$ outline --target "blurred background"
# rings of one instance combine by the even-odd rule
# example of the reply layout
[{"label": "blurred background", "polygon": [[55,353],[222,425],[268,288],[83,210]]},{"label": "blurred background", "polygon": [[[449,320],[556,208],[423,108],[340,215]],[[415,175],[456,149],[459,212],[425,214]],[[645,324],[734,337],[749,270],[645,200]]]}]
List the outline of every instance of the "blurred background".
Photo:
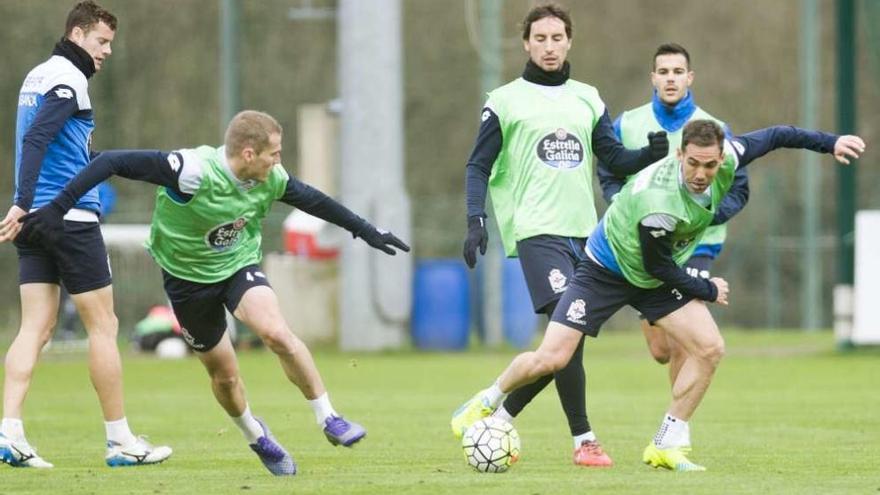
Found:
[{"label": "blurred background", "polygon": [[[219,145],[230,112],[245,108],[269,111],[285,126],[284,164],[308,182],[300,157],[321,143],[331,142],[329,164],[337,170],[322,188],[347,201],[339,176],[351,169],[372,180],[362,186],[382,188],[384,154],[357,156],[340,165],[332,156],[341,105],[340,10],[351,7],[348,23],[394,22],[398,27],[376,49],[400,56],[401,148],[405,190],[411,217],[403,230],[413,248],[412,260],[399,260],[401,273],[418,277],[424,265],[438,259],[464,274],[460,250],[465,233],[464,168],[475,138],[485,90],[518,77],[526,61],[518,23],[534,2],[527,0],[186,0],[99,0],[120,19],[112,56],[89,84],[96,121],[93,149],[152,148],[167,150],[204,144]],[[868,142],[868,151],[843,180],[831,156],[821,155],[811,176],[803,152],[778,151],[750,167],[751,200],[730,225],[728,241],[713,271],[732,283],[731,307],[714,312],[723,327],[830,329],[833,320],[832,291],[837,283],[852,283],[852,210],[880,210],[880,161],[876,145],[880,132],[880,0],[730,0],[723,2],[652,0],[567,0],[575,27],[570,58],[573,78],[597,87],[612,116],[650,100],[652,56],[659,43],[677,42],[689,49],[696,77],[692,90],[699,105],[728,123],[735,134],[781,123],[811,126],[836,133],[846,126]],[[0,17],[6,20],[0,39],[6,50],[0,87],[0,193],[12,203],[16,96],[26,72],[49,57],[73,0],[5,0],[0,3]],[[442,286],[409,291],[412,277],[404,277],[395,322],[407,330],[417,317],[437,322],[449,314],[423,315],[432,289],[464,295],[467,329],[479,328],[487,298],[522,289],[499,273],[508,266],[500,263]],[[123,334],[163,299],[160,273],[140,248],[124,241],[111,245],[117,308]],[[338,256],[316,257],[314,252],[298,261],[272,261],[282,267],[270,277],[284,299],[284,273],[317,274],[298,283],[324,292],[313,311],[336,315],[346,306],[337,299]],[[155,190],[142,184],[114,178],[118,201],[107,224],[148,224]],[[11,337],[18,325],[17,263],[12,245],[1,246],[0,329]],[[291,207],[278,203],[264,226],[265,253],[289,251],[283,226]],[[502,324],[526,320],[529,333],[535,326],[528,300],[504,295]],[[637,321],[629,311],[610,322],[612,328],[637,329]],[[343,316],[319,323],[331,342]],[[302,138],[308,127],[318,130],[318,142]],[[854,206],[840,214],[841,198]],[[499,237],[493,234],[490,244],[499,251]],[[380,127],[388,123],[377,117],[371,124]],[[319,290],[317,279],[332,281]],[[606,208],[597,192],[597,208]]]}]

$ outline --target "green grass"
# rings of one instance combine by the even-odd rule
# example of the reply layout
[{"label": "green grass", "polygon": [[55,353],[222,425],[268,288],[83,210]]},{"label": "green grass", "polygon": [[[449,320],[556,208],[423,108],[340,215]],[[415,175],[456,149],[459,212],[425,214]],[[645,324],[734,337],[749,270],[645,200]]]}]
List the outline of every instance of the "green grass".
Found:
[{"label": "green grass", "polygon": [[617,465],[608,470],[589,470],[571,465],[571,441],[553,386],[548,389],[525,410],[516,424],[523,441],[523,459],[506,474],[486,475],[470,471],[448,429],[449,413],[478,389],[488,385],[514,355],[509,351],[452,354],[406,353],[355,355],[318,351],[316,358],[337,409],[369,427],[368,439],[352,450],[330,447],[314,423],[312,413],[295,388],[285,382],[274,355],[252,351],[240,357],[252,409],[265,419],[299,463],[300,473],[293,479],[275,479],[267,473],[211,396],[206,376],[197,360],[166,362],[131,355],[125,358],[127,412],[135,433],[150,433],[152,441],[171,444],[176,453],[165,465],[113,470],[103,466],[103,425],[82,357],[46,356],[37,372],[26,407],[26,425],[30,441],[57,467],[49,471],[17,470],[0,465],[0,493],[328,493],[353,494],[440,493],[557,494],[580,493],[878,493],[880,489],[880,353],[871,350],[838,355],[829,334],[771,333],[727,333],[728,353],[708,394],[692,422],[693,459],[709,467],[706,473],[674,473],[654,470],[640,463],[640,452],[653,435],[668,401],[665,369],[651,362],[639,333],[608,332],[587,344],[588,404],[592,425]]}]

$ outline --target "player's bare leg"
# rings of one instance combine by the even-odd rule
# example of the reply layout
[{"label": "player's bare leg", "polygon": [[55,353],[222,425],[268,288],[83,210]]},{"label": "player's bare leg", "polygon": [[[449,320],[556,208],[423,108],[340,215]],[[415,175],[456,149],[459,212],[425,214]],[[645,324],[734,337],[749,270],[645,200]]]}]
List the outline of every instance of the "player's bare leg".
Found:
[{"label": "player's bare leg", "polygon": [[686,359],[687,355],[681,345],[677,344],[673,339],[668,339],[669,351],[668,374],[671,385],[674,385]]},{"label": "player's bare leg", "polygon": [[57,284],[33,283],[20,285],[21,309],[21,328],[7,351],[5,362],[3,417],[21,419],[23,404],[27,394],[35,366],[39,358],[41,350],[50,339],[57,320],[60,288]]},{"label": "player's bare leg", "polygon": [[298,387],[307,399],[313,400],[326,392],[323,382],[309,350],[303,342],[291,332],[282,315],[276,295],[269,286],[256,286],[246,291],[233,315],[243,322],[257,334],[271,351],[277,355],[288,379]]},{"label": "player's bare leg", "polygon": [[166,446],[153,446],[142,437],[137,437],[131,432],[124,410],[122,367],[117,341],[118,329],[118,320],[114,312],[112,285],[78,294],[70,294],[88,335],[89,347],[89,371],[91,381],[97,393],[104,417],[107,440],[106,465],[113,467],[149,465],[161,463],[172,455],[172,449]]},{"label": "player's bare leg", "polygon": [[16,467],[50,468],[54,466],[40,457],[27,441],[22,420],[23,406],[41,350],[51,337],[57,318],[59,299],[59,286],[54,284],[33,283],[20,285],[22,325],[6,354],[3,403],[3,419],[0,428],[0,459],[10,465]]},{"label": "player's bare leg", "polygon": [[491,414],[504,400],[509,393],[518,388],[561,369],[570,361],[584,334],[579,331],[556,322],[550,321],[541,343],[535,351],[525,352],[517,355],[492,386],[479,392],[457,409],[451,418],[450,425],[454,435],[460,438],[469,426],[482,418]]},{"label": "player's bare leg", "polygon": [[690,418],[704,396],[716,369],[724,353],[724,341],[714,320],[704,302],[693,300],[681,308],[657,321],[658,325],[665,329],[669,337],[682,347],[685,357],[673,387],[673,398],[669,411],[673,415],[686,421]]},{"label": "player's bare leg", "polygon": [[657,325],[664,329],[672,342],[680,347],[683,357],[672,387],[672,402],[653,441],[646,448],[643,454],[643,461],[649,465],[680,471],[705,471],[704,467],[690,461],[687,456],[690,450],[689,420],[704,396],[724,352],[724,343],[717,326],[704,302],[693,300],[681,308],[657,321]]},{"label": "player's bare leg", "polygon": [[663,329],[655,325],[650,325],[646,319],[640,319],[640,326],[645,338],[648,349],[653,359],[661,364],[665,364],[669,362],[670,358],[670,343]]},{"label": "player's bare leg", "polygon": [[325,436],[334,445],[352,446],[366,436],[366,430],[360,425],[343,418],[334,410],[310,351],[304,343],[292,333],[282,316],[277,296],[269,286],[255,286],[246,291],[234,312],[234,316],[243,322],[259,336],[269,349],[277,355],[288,379],[297,386],[313,408],[317,423],[322,426]]},{"label": "player's bare leg", "polygon": [[71,296],[88,335],[89,345],[89,368],[90,378],[98,396],[105,421],[115,421],[124,417],[124,404],[121,360],[117,344],[118,322],[114,312],[112,286],[107,287]]},{"label": "player's bare leg", "polygon": [[644,319],[639,321],[650,353],[655,361],[661,364],[668,364],[668,374],[670,381],[673,386],[685,360],[686,355],[681,346],[667,336],[665,331],[660,327],[655,325],[651,325]]},{"label": "player's bare leg", "polygon": [[541,377],[563,368],[569,361],[584,334],[580,331],[556,322],[550,321],[541,343],[535,351],[522,353],[515,357],[507,368],[498,379],[498,386],[506,394]]},{"label": "player's bare leg", "polygon": [[206,352],[197,352],[196,354],[206,369],[211,380],[212,391],[216,399],[223,409],[232,417],[241,417],[247,407],[245,388],[240,375],[236,354],[228,334],[224,334],[219,343],[213,348]]},{"label": "player's bare leg", "polygon": [[247,402],[244,384],[241,378],[235,351],[228,333],[224,333],[218,344],[208,351],[195,353],[206,369],[211,380],[212,391],[217,401],[240,430],[251,448],[258,456],[266,468],[276,476],[296,475],[297,467],[293,458],[275,438],[264,422],[253,415]]}]

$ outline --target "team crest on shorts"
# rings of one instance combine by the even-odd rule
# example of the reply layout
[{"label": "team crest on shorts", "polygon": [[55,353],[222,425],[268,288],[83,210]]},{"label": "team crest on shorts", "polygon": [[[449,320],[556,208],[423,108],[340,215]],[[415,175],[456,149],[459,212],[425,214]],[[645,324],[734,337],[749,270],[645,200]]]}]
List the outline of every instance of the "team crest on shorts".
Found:
[{"label": "team crest on shorts", "polygon": [[567,279],[563,273],[558,269],[554,268],[549,272],[548,279],[551,287],[554,293],[561,293],[565,291],[567,287]]},{"label": "team crest on shorts", "polygon": [[566,316],[567,320],[580,325],[586,325],[585,317],[586,313],[585,301],[582,299],[575,299],[570,305],[567,311]]},{"label": "team crest on shorts", "polygon": [[185,327],[181,327],[181,332],[184,339],[189,346],[195,349],[199,349],[204,348],[204,344],[200,344],[196,343],[194,338],[192,336]]},{"label": "team crest on shorts", "polygon": [[212,250],[220,252],[225,251],[237,245],[241,238],[241,234],[248,222],[246,218],[241,217],[231,222],[222,224],[210,230],[205,237],[205,242]]}]

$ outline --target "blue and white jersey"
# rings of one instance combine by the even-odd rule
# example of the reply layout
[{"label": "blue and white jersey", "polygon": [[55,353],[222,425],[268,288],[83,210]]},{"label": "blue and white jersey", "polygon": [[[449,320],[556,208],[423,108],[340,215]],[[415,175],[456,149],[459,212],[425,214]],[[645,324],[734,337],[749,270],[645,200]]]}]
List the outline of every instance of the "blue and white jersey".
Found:
[{"label": "blue and white jersey", "polygon": [[[88,92],[88,82],[86,76],[68,59],[59,55],[54,55],[45,62],[34,68],[27,76],[20,91],[16,127],[15,204],[26,210],[37,208],[50,202],[79,171],[88,165],[91,134],[94,128],[94,120]],[[100,204],[98,192],[96,187],[87,193],[76,203],[76,208],[99,212]]]}]

